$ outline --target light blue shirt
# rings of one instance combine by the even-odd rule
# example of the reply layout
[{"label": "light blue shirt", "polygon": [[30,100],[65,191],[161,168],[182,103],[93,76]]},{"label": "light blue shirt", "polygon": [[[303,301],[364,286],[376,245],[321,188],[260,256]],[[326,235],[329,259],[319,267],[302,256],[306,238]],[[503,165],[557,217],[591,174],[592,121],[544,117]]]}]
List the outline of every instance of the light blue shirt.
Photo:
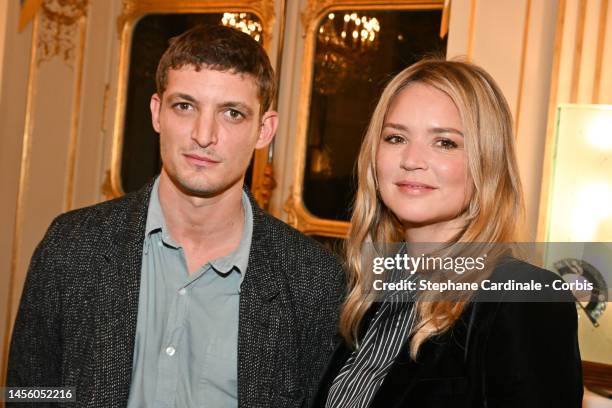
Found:
[{"label": "light blue shirt", "polygon": [[242,202],[244,217],[244,226],[241,240],[237,248],[229,255],[209,262],[190,276],[183,249],[169,234],[159,200],[159,177],[154,183],[149,204],[142,260],[141,279],[132,378],[128,407],[237,407],[237,346],[239,299],[240,286],[247,269],[252,236],[253,223],[252,208],[247,195],[243,192]]}]

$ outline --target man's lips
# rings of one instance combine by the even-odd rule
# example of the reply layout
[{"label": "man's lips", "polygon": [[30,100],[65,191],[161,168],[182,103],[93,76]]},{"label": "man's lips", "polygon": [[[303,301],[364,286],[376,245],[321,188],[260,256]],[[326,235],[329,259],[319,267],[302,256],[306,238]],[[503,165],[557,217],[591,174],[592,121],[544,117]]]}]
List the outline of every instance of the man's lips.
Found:
[{"label": "man's lips", "polygon": [[425,194],[434,191],[436,187],[423,183],[411,181],[401,181],[395,183],[401,191],[417,195],[421,194]]},{"label": "man's lips", "polygon": [[201,166],[211,166],[220,163],[218,160],[215,160],[209,157],[196,154],[184,154],[185,158],[190,162],[193,164]]}]

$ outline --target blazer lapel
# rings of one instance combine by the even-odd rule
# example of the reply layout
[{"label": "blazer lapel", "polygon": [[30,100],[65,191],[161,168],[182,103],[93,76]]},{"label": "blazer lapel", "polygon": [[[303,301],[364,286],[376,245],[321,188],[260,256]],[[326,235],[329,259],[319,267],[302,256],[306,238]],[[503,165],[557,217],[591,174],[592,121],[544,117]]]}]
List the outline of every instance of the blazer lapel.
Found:
[{"label": "blazer lapel", "polygon": [[274,301],[281,291],[282,285],[279,275],[282,271],[275,271],[271,263],[270,246],[274,244],[266,226],[266,220],[260,208],[251,200],[253,211],[253,234],[248,267],[241,288],[239,304],[238,359],[238,395],[239,407],[254,407],[269,404],[268,398],[270,394],[275,361],[274,356],[279,341],[280,321],[278,314],[280,310],[274,306]]},{"label": "blazer lapel", "polygon": [[137,317],[143,245],[148,205],[152,182],[136,193],[125,197],[123,202],[116,210],[116,217],[106,220],[107,230],[112,231],[109,235],[108,246],[104,252],[105,263],[101,268],[97,277],[96,310],[95,318],[96,324],[96,332],[94,348],[94,383],[96,390],[107,390],[107,393],[93,396],[96,406],[126,406],[130,388]]}]

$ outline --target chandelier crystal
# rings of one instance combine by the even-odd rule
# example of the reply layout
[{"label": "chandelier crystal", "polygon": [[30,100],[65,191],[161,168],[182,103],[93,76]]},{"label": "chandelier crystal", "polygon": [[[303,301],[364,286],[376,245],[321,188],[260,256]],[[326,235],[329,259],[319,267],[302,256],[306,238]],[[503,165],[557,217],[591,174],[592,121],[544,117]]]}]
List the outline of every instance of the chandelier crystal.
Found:
[{"label": "chandelier crystal", "polygon": [[336,13],[330,12],[318,28],[317,37],[317,52],[315,58],[316,69],[315,78],[315,87],[318,92],[325,95],[335,94],[355,81],[367,80],[370,74],[369,66],[377,53],[371,52],[378,49],[379,36],[381,29],[381,25],[378,19],[374,17],[362,16],[355,12]]},{"label": "chandelier crystal", "polygon": [[242,12],[240,13],[224,13],[221,22],[223,25],[237,29],[249,35],[254,38],[258,42],[260,42],[262,35],[262,26],[258,20],[250,13]]}]

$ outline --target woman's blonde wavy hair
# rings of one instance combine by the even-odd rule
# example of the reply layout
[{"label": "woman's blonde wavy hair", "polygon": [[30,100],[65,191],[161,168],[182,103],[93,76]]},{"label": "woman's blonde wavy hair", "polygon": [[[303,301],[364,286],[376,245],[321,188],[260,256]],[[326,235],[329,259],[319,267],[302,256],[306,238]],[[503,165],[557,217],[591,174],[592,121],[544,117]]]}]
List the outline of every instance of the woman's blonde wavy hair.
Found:
[{"label": "woman's blonde wavy hair", "polygon": [[[345,251],[348,277],[348,295],[341,310],[340,331],[348,344],[357,347],[357,332],[364,315],[374,300],[364,295],[371,289],[373,275],[370,270],[364,270],[362,263],[364,243],[381,243],[400,242],[404,240],[403,231],[395,216],[383,203],[377,191],[376,155],[386,114],[397,95],[411,83],[419,83],[433,87],[449,96],[457,108],[462,122],[465,141],[468,180],[473,186],[473,192],[464,211],[466,225],[452,242],[487,242],[491,243],[510,242],[516,239],[516,227],[523,214],[522,190],[515,153],[512,118],[508,105],[500,89],[490,75],[481,68],[471,63],[428,58],[408,67],[393,78],[385,88],[375,109],[360,150],[358,161],[358,184]],[[414,360],[424,340],[450,329],[464,309],[467,302],[416,301],[417,319],[410,335],[410,353]]]}]

